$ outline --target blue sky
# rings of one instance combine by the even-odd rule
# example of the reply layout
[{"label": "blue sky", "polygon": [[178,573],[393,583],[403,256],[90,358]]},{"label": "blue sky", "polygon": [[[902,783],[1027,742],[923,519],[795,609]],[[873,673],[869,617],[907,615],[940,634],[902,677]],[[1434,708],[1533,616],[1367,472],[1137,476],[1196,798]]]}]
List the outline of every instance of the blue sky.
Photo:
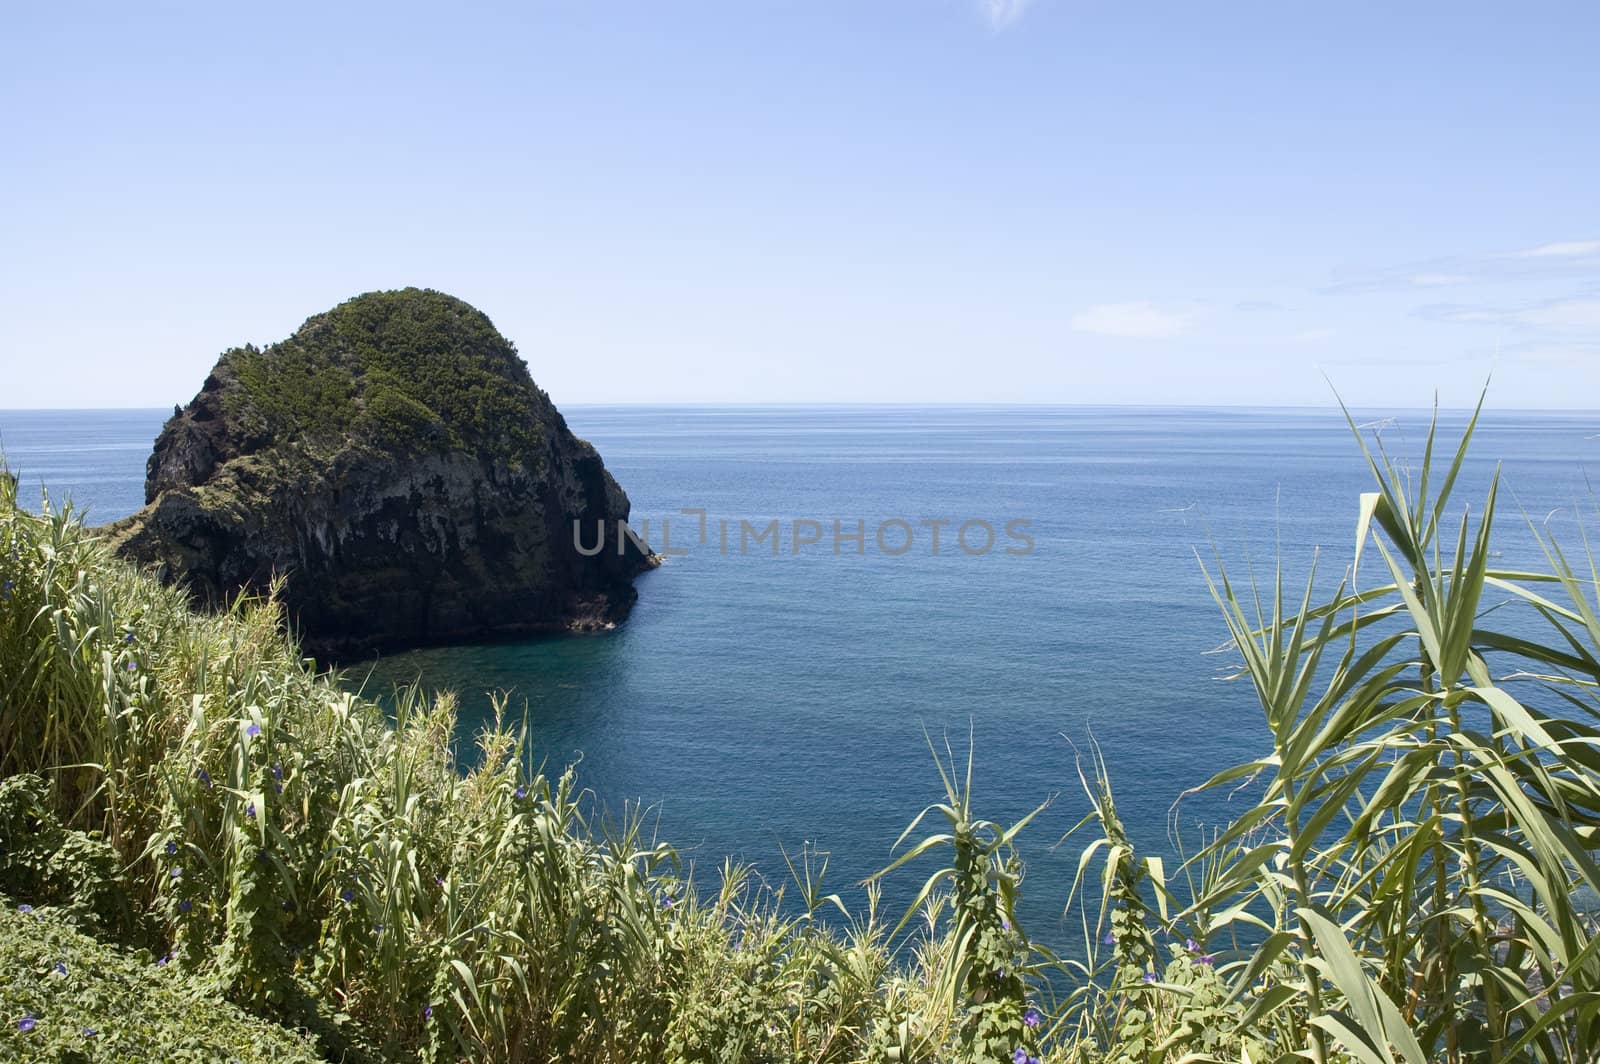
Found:
[{"label": "blue sky", "polygon": [[162,406],[189,399],[221,349],[283,338],[307,316],[362,291],[419,284],[456,294],[488,312],[558,402],[819,401],[1328,404],[1328,378],[1355,403],[1468,403],[1492,368],[1494,406],[1594,407],[1600,382],[1600,7],[1590,4],[1156,4],[1012,0],[823,0],[715,2],[573,0],[453,9],[445,5],[13,5],[0,38],[0,365],[0,406]]}]

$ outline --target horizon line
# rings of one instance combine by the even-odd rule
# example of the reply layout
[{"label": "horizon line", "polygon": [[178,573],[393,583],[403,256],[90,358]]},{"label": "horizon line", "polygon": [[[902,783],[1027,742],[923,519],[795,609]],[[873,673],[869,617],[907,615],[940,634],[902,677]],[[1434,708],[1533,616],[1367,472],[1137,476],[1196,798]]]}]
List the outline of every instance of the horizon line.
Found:
[{"label": "horizon line", "polygon": [[[871,409],[898,408],[993,409],[1198,410],[1339,412],[1340,404],[1336,400],[1326,404],[1290,403],[1089,402],[914,400],[685,400],[662,402],[616,400],[593,400],[556,403],[557,410],[587,408],[684,409],[707,408],[740,409],[813,409],[818,408]],[[0,413],[105,413],[161,411],[167,408],[163,405],[54,407],[42,406],[0,407]],[[1467,413],[1476,408],[1472,405],[1403,405],[1348,403],[1349,410],[1389,410],[1415,412]],[[1600,415],[1600,407],[1497,407],[1484,403],[1483,412]]]}]

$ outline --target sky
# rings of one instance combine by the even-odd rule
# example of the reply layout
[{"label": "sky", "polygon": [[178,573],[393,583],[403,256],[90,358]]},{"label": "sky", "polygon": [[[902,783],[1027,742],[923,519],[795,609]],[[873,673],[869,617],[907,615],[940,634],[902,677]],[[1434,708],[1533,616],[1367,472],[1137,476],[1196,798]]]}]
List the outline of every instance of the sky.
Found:
[{"label": "sky", "polygon": [[974,402],[1277,405],[1421,405],[1470,403],[1489,377],[1492,406],[1594,408],[1600,386],[1600,7],[1591,3],[1154,3],[1057,0],[529,0],[513,5],[8,4],[0,54],[0,407],[166,406],[189,400],[223,349],[285,338],[306,318],[363,291],[418,285],[452,293],[488,313],[557,403]]}]

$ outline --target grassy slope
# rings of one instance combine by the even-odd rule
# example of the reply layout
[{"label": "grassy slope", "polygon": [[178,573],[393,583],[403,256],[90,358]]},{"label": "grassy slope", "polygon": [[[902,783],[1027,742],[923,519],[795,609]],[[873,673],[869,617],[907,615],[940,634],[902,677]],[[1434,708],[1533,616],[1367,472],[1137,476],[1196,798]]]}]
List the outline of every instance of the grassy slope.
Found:
[{"label": "grassy slope", "polygon": [[[1037,1045],[1038,1032],[1025,1026],[1028,948],[1000,896],[1009,846],[968,847],[957,912],[941,893],[910,954],[892,960],[881,920],[869,913],[834,933],[813,919],[824,893],[785,908],[743,869],[727,867],[696,891],[670,848],[640,835],[637,821],[600,828],[571,777],[553,779],[531,772],[516,731],[497,727],[478,737],[477,767],[463,775],[453,761],[454,705],[404,702],[398,722],[315,673],[284,637],[273,605],[247,602],[223,617],[192,614],[179,595],[126,568],[70,516],[30,516],[0,496],[0,778],[44,777],[50,810],[71,831],[100,833],[115,853],[119,888],[155,953],[171,951],[172,967],[258,1014],[336,1034],[322,1045],[332,1055],[357,1045],[384,1059],[791,1060],[928,1059],[943,1046],[982,1044],[989,1055]],[[34,881],[14,888],[17,902],[56,888]],[[30,843],[13,823],[9,854]]]},{"label": "grassy slope", "polygon": [[308,1040],[218,999],[199,981],[182,977],[144,952],[129,953],[84,934],[51,909],[20,912],[8,904],[0,904],[0,1000],[3,1004],[0,1057],[30,1060],[58,1060],[211,1062],[221,1060],[292,1064],[322,1059]]}]

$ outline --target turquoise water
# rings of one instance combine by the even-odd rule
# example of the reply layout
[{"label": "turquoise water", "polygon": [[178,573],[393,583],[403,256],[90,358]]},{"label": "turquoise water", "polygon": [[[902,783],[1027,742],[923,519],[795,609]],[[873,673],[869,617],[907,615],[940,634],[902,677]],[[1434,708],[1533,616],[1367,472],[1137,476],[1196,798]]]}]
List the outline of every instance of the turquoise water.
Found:
[{"label": "turquoise water", "polygon": [[[787,877],[778,851],[810,841],[833,854],[832,881],[841,889],[887,863],[902,827],[941,792],[923,731],[964,751],[969,728],[976,744],[976,802],[981,814],[1004,821],[1055,795],[1053,805],[1024,836],[1029,928],[1045,940],[1070,941],[1059,921],[1077,846],[1051,847],[1086,811],[1074,762],[1091,738],[1105,751],[1123,814],[1141,844],[1167,852],[1169,815],[1180,792],[1261,747],[1260,720],[1248,688],[1218,681],[1225,658],[1207,654],[1225,637],[1195,557],[1214,539],[1232,565],[1269,565],[1279,543],[1296,581],[1319,544],[1326,576],[1336,580],[1351,556],[1358,493],[1370,485],[1351,434],[1336,411],[782,406],[746,408],[570,407],[568,422],[597,445],[660,549],[663,517],[674,549],[690,549],[639,580],[639,606],[615,633],[417,651],[354,667],[375,692],[412,679],[461,693],[465,730],[483,721],[492,689],[527,707],[541,753],[557,766],[581,757],[581,780],[611,807],[635,798],[656,810],[661,830],[709,875],[725,854],[743,856],[776,881]],[[93,520],[115,519],[141,504],[143,465],[164,411],[0,412],[0,437],[12,468],[88,506]],[[1505,461],[1500,543],[1506,564],[1534,560],[1518,505],[1537,518],[1587,496],[1585,469],[1600,459],[1600,415],[1487,414],[1458,498],[1478,503],[1496,459]],[[934,556],[923,519],[988,520],[999,534],[993,551],[971,556],[952,543],[953,523]],[[1401,453],[1419,452],[1426,414],[1395,412],[1384,442]],[[761,526],[782,522],[782,552],[738,550],[738,522]],[[913,526],[912,550],[890,557],[874,543],[873,529],[896,518]],[[833,552],[833,520],[867,526],[865,553]],[[1188,800],[1179,809],[1180,824],[1226,815],[1222,799]],[[1007,555],[1006,521],[1028,520],[1033,552]],[[823,542],[792,552],[791,521],[819,521]],[[686,507],[706,510],[711,534],[702,546]],[[897,880],[890,897],[903,899],[932,864]],[[717,521],[730,521],[730,551],[718,550]],[[885,542],[896,550],[905,533],[891,525]]]}]

